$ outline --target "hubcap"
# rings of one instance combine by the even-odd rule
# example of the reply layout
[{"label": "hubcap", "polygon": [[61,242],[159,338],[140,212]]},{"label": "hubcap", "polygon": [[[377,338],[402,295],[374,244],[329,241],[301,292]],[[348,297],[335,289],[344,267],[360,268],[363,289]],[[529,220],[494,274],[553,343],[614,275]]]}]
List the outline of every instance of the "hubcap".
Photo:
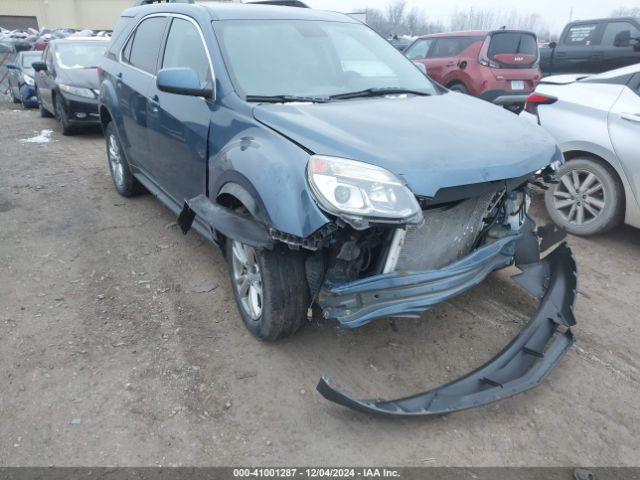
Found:
[{"label": "hubcap", "polygon": [[568,223],[580,226],[592,222],[601,214],[605,207],[606,197],[606,193],[603,184],[593,173],[583,170],[572,170],[562,176],[553,193],[555,207],[565,221]]},{"label": "hubcap", "polygon": [[258,320],[262,314],[263,298],[262,279],[255,249],[251,247],[234,240],[232,244],[232,270],[234,283],[241,306],[245,312],[254,320]]},{"label": "hubcap", "polygon": [[109,135],[108,147],[108,151],[109,161],[112,173],[115,183],[119,186],[123,185],[124,177],[124,172],[121,155],[119,147],[117,140],[113,134]]}]

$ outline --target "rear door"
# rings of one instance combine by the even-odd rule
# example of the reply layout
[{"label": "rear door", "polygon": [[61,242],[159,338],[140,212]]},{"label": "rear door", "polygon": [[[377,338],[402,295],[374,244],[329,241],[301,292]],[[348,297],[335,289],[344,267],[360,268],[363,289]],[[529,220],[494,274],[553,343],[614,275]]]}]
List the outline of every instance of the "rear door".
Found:
[{"label": "rear door", "polygon": [[568,73],[599,73],[603,71],[603,65],[604,54],[600,47],[600,41],[602,34],[603,22],[585,22],[583,23],[575,23],[567,28],[553,54],[552,64],[551,69],[553,74]]},{"label": "rear door", "polygon": [[428,52],[427,61],[427,70],[429,75],[438,82],[446,86],[449,75],[458,68],[459,55],[464,50],[472,43],[472,37],[447,37],[434,39],[434,43]]},{"label": "rear door", "polygon": [[626,36],[627,39],[640,38],[640,27],[631,21],[609,21],[605,25],[601,42],[601,48],[603,52],[603,71],[611,70],[638,63],[640,63],[640,44],[633,41],[624,42],[623,40]]},{"label": "rear door", "polygon": [[144,18],[131,33],[120,53],[120,62],[115,73],[116,77],[116,87],[119,106],[123,117],[123,129],[121,133],[127,153],[127,158],[133,167],[148,177],[152,178],[153,166],[152,157],[150,152],[147,128],[147,97],[151,86],[155,84],[155,76],[157,69],[158,56],[163,39],[168,19],[162,15],[154,15]]},{"label": "rear door", "polygon": [[609,113],[609,133],[615,151],[622,164],[627,177],[630,181],[636,200],[640,201],[640,150],[638,146],[640,142],[640,72],[633,79],[624,89]]},{"label": "rear door", "polygon": [[[199,97],[161,92],[154,83],[149,90],[148,114],[150,149],[153,159],[153,172],[159,186],[179,204],[198,195],[206,192],[208,138],[213,104],[212,101]],[[172,16],[160,62],[161,68],[192,68],[197,74],[201,84],[213,85],[214,80],[213,71],[200,26],[189,17]]]}]

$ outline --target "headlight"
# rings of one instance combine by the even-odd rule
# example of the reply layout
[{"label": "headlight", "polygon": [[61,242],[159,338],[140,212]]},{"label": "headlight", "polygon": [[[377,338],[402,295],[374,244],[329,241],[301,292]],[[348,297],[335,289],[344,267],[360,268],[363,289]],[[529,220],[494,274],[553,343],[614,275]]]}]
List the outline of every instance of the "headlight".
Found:
[{"label": "headlight", "polygon": [[422,212],[413,194],[397,176],[380,167],[352,160],[318,155],[310,157],[307,169],[308,180],[314,195],[321,208],[327,212],[338,216],[357,229],[367,228],[370,221],[385,223],[418,223],[422,221]]},{"label": "headlight", "polygon": [[71,94],[88,98],[95,98],[94,92],[90,88],[77,87],[68,85],[60,84],[59,86],[60,90]]},{"label": "headlight", "polygon": [[22,77],[23,82],[27,85],[32,86],[34,85],[34,79],[30,76],[26,74],[23,74]]}]

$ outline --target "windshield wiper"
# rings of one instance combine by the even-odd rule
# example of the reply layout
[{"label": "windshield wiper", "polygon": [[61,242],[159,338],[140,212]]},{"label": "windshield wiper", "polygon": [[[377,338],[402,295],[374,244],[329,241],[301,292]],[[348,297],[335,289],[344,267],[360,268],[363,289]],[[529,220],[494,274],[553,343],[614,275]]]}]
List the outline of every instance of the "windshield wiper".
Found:
[{"label": "windshield wiper", "polygon": [[399,94],[410,94],[424,96],[429,96],[432,94],[422,91],[397,87],[385,87],[383,88],[369,88],[364,90],[332,95],[328,98],[332,100],[339,99],[347,99],[365,97],[381,96]]},{"label": "windshield wiper", "polygon": [[329,98],[325,97],[297,96],[292,95],[246,95],[246,101],[251,102],[276,103],[302,102],[323,103],[327,102]]}]

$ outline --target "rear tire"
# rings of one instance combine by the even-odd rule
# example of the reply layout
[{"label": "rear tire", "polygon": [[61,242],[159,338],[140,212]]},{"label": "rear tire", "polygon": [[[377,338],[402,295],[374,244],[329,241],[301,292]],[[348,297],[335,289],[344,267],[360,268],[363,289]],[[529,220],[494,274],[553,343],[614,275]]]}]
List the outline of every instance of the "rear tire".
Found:
[{"label": "rear tire", "polygon": [[302,252],[292,250],[282,245],[276,245],[273,250],[255,249],[232,239],[226,239],[225,247],[232,287],[240,315],[247,329],[257,338],[264,341],[274,341],[294,334],[304,326],[310,301],[304,266],[304,256]]},{"label": "rear tire", "polygon": [[450,84],[448,88],[452,91],[458,92],[466,95],[470,94],[467,88],[464,84],[457,82],[456,83]]},{"label": "rear tire", "polygon": [[621,182],[612,168],[593,158],[585,156],[573,159],[561,166],[555,177],[559,182],[551,186],[545,193],[545,205],[552,220],[558,225],[566,229],[569,233],[580,236],[589,236],[607,232],[622,222],[624,214],[624,190]]},{"label": "rear tire", "polygon": [[108,164],[114,185],[118,193],[125,197],[132,197],[144,192],[144,188],[131,172],[129,165],[123,150],[113,122],[109,122],[105,129],[105,137],[106,143]]}]

